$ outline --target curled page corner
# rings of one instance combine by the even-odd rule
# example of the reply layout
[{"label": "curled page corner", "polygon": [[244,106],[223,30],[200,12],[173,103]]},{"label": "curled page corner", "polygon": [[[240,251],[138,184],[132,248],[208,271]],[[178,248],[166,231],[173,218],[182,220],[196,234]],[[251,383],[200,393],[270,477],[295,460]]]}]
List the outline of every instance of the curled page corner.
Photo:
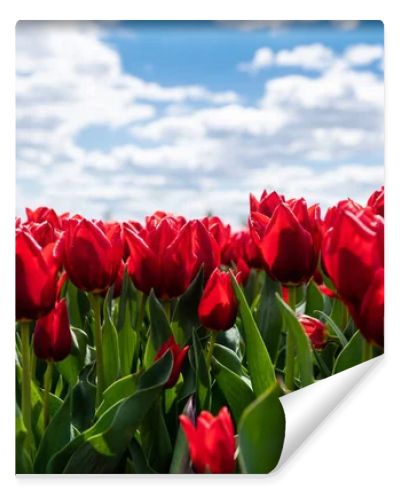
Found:
[{"label": "curled page corner", "polygon": [[286,428],[285,439],[281,456],[275,471],[278,471],[289,459],[312,433],[352,390],[369,371],[382,361],[383,355],[353,367],[328,378],[294,392],[281,397],[280,400],[284,409],[286,421]]}]

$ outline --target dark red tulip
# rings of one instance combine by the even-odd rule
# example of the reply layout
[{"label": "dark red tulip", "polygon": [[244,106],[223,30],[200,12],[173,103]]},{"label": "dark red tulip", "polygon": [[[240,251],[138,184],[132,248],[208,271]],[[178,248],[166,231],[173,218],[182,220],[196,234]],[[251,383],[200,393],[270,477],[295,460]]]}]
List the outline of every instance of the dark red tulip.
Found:
[{"label": "dark red tulip", "polygon": [[323,267],[335,286],[340,297],[357,308],[360,304],[367,289],[372,280],[376,270],[383,266],[381,245],[377,235],[382,230],[383,219],[378,216],[375,229],[368,219],[364,220],[349,210],[342,210],[337,213],[334,224],[325,234],[322,247],[322,259]]},{"label": "dark red tulip", "polygon": [[138,233],[126,227],[126,238],[129,248],[130,256],[128,262],[128,271],[136,287],[147,295],[152,288],[159,299],[168,300],[182,295],[203,265],[205,279],[207,279],[213,270],[220,262],[220,250],[215,240],[200,221],[189,221],[182,226],[182,218],[177,218],[170,216],[165,216],[160,219],[154,218],[147,221],[146,229]]},{"label": "dark red tulip", "polygon": [[239,259],[243,259],[248,266],[249,267],[258,269],[263,267],[263,262],[260,251],[255,244],[251,235],[248,229],[234,232],[223,249],[222,262],[226,265],[230,265],[234,263],[238,264]]},{"label": "dark red tulip", "polygon": [[53,310],[48,314],[37,321],[35,327],[33,337],[33,345],[36,356],[41,359],[48,361],[61,361],[70,354],[72,343],[70,328],[66,303],[65,299],[60,300],[62,301],[57,302]]},{"label": "dark red tulip", "polygon": [[381,216],[384,217],[384,187],[383,185],[380,189],[375,191],[369,198],[367,202],[367,204],[369,207],[373,208],[376,213]]},{"label": "dark red tulip", "polygon": [[220,218],[216,216],[211,216],[207,217],[204,217],[201,221],[206,228],[213,236],[215,240],[218,244],[222,254],[226,246],[229,242],[230,237],[231,233],[231,228],[229,224],[224,224]]},{"label": "dark red tulip", "polygon": [[271,218],[258,212],[253,212],[250,217],[250,224],[254,240],[260,250],[266,270],[271,277],[287,285],[298,285],[309,281],[315,271],[318,259],[318,242],[313,240],[313,231],[308,212],[304,200],[297,200],[291,209],[287,203],[282,203],[276,207]]},{"label": "dark red tulip", "polygon": [[25,209],[26,213],[28,222],[33,222],[37,223],[48,222],[56,229],[61,229],[61,225],[59,219],[59,218],[54,210],[47,207],[38,207],[35,211],[28,208]]},{"label": "dark red tulip", "polygon": [[237,317],[238,303],[232,285],[230,273],[222,271],[216,268],[210,277],[206,285],[198,307],[198,313],[201,324],[207,328],[214,331],[222,331],[227,330],[233,326]]},{"label": "dark red tulip", "polygon": [[269,217],[271,217],[276,207],[286,200],[285,199],[284,196],[280,195],[275,191],[269,193],[269,195],[265,189],[261,194],[260,201],[252,194],[250,194],[250,212],[258,212]]},{"label": "dark red tulip", "polygon": [[168,351],[170,351],[173,357],[173,365],[172,369],[171,374],[165,386],[167,388],[171,388],[176,384],[189,348],[189,346],[186,346],[181,349],[175,341],[172,335],[166,342],[164,342],[157,353],[155,358],[156,360],[160,358]]},{"label": "dark red tulip", "polygon": [[59,238],[61,234],[60,231],[56,230],[52,224],[48,221],[44,221],[40,223],[36,223],[32,222],[25,225],[31,234],[41,247],[45,247],[48,243],[55,243]]},{"label": "dark red tulip", "polygon": [[384,268],[378,268],[362,300],[361,305],[358,310],[354,310],[350,305],[350,311],[352,314],[356,325],[360,330],[361,334],[370,342],[376,346],[383,347],[384,341]]},{"label": "dark red tulip", "polygon": [[122,248],[121,231],[117,224],[107,227],[101,223],[92,222],[86,219],[69,219],[61,243],[64,267],[72,283],[80,289],[92,292],[99,293],[110,287],[116,281],[122,257]]},{"label": "dark red tulip", "polygon": [[53,249],[54,245],[50,244],[43,248],[34,239],[27,230],[21,229],[17,229],[16,234],[16,319],[20,320],[24,319],[33,320],[48,313],[54,306],[56,295],[58,266],[53,254]]},{"label": "dark red tulip", "polygon": [[328,331],[326,325],[316,318],[305,315],[301,315],[298,319],[304,330],[306,334],[309,338],[314,348],[319,350],[323,348],[326,344],[328,336]]},{"label": "dark red tulip", "polygon": [[193,469],[198,473],[229,474],[235,472],[235,446],[234,427],[231,417],[227,408],[223,407],[215,418],[211,413],[203,410],[197,418],[196,426],[194,426],[191,420],[185,415],[180,415],[180,422],[185,433],[189,448]]}]

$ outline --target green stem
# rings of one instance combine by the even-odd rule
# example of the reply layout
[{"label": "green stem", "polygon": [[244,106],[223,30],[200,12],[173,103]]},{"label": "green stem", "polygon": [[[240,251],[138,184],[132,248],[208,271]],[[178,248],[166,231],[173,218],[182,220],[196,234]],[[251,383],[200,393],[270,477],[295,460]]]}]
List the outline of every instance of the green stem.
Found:
[{"label": "green stem", "polygon": [[144,320],[145,309],[147,296],[143,293],[142,292],[140,298],[139,303],[139,307],[136,324],[136,330],[140,335],[140,333],[142,329],[143,318]]},{"label": "green stem", "polygon": [[35,382],[36,378],[36,370],[37,360],[33,347],[31,350],[31,377],[34,382]]},{"label": "green stem", "polygon": [[97,380],[96,403],[96,407],[101,403],[105,386],[104,370],[103,361],[102,337],[101,326],[101,311],[100,296],[94,293],[91,295],[92,301],[92,305],[94,312],[94,341],[96,352],[96,368]]},{"label": "green stem", "polygon": [[164,307],[166,315],[168,322],[172,321],[171,320],[171,302],[167,300],[164,303]]},{"label": "green stem", "polygon": [[[287,332],[286,349],[285,374],[285,383],[286,387],[290,390],[294,390],[294,383],[295,361],[295,340],[293,332],[289,328]],[[296,307],[296,287],[289,287],[289,304],[295,313]]]},{"label": "green stem", "polygon": [[373,356],[373,349],[372,344],[367,341],[368,340],[363,339],[362,356],[362,362],[370,360]]},{"label": "green stem", "polygon": [[31,451],[33,444],[31,420],[31,369],[30,332],[29,323],[25,321],[21,321],[22,358],[22,411],[23,421],[27,431],[27,446],[30,452]]},{"label": "green stem", "polygon": [[46,428],[49,422],[49,395],[51,391],[52,382],[53,366],[53,361],[48,361],[47,366],[44,377],[44,427]]},{"label": "green stem", "polygon": [[211,364],[212,356],[214,349],[217,337],[217,333],[212,331],[210,333],[210,341],[207,355],[206,362],[207,368],[209,371]]}]

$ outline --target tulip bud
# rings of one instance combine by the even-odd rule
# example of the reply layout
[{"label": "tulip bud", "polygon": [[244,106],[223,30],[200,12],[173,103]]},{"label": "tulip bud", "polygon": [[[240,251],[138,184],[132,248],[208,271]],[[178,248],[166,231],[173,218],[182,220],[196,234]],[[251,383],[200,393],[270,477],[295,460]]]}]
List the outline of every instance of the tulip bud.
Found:
[{"label": "tulip bud", "polygon": [[219,331],[227,330],[232,327],[235,322],[238,308],[238,303],[232,285],[230,273],[222,271],[216,268],[211,275],[206,285],[198,307],[198,313],[201,324],[210,330]]},{"label": "tulip bud", "polygon": [[301,315],[298,319],[304,330],[306,334],[309,338],[312,344],[315,349],[322,349],[326,344],[328,335],[328,331],[326,325],[316,318],[305,315]]},{"label": "tulip bud", "polygon": [[76,287],[86,291],[99,293],[110,287],[115,282],[120,267],[122,256],[122,241],[119,224],[106,227],[100,223],[94,223],[86,219],[70,219],[61,242],[64,266],[69,278]]},{"label": "tulip bud", "polygon": [[180,422],[185,433],[194,470],[198,473],[211,473],[215,474],[222,473],[234,473],[235,469],[235,446],[234,427],[231,417],[227,408],[223,407],[215,418],[210,412],[202,411],[197,419],[196,428],[188,417],[184,415],[180,415]]},{"label": "tulip bud", "polygon": [[41,359],[48,361],[60,361],[67,357],[71,350],[72,341],[66,303],[65,299],[60,300],[62,301],[57,302],[53,310],[47,315],[39,319],[36,323],[33,338],[33,345],[36,356]]},{"label": "tulip bud", "polygon": [[43,248],[41,248],[31,235],[25,229],[17,229],[16,234],[16,320],[27,319],[33,320],[48,313],[54,306],[56,298],[57,277],[58,267],[53,254],[53,249],[54,245],[50,244]]},{"label": "tulip bud", "polygon": [[173,365],[171,373],[169,378],[164,388],[171,388],[176,384],[189,348],[189,346],[186,346],[181,349],[175,341],[172,335],[167,341],[163,343],[156,355],[155,360],[161,358],[167,351],[171,352],[173,359]]}]

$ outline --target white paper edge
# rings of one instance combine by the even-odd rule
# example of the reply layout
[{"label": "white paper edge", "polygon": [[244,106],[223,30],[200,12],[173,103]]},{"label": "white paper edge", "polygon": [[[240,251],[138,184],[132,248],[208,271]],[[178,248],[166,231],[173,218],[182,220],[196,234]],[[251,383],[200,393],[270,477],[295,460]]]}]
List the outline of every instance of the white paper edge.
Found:
[{"label": "white paper edge", "polygon": [[302,444],[325,419],[354,388],[366,374],[370,370],[374,367],[382,360],[383,355],[373,359],[334,375],[302,389],[281,397],[280,400],[284,409],[286,420],[286,428],[284,444],[280,460],[275,470],[277,472],[300,447]]}]

